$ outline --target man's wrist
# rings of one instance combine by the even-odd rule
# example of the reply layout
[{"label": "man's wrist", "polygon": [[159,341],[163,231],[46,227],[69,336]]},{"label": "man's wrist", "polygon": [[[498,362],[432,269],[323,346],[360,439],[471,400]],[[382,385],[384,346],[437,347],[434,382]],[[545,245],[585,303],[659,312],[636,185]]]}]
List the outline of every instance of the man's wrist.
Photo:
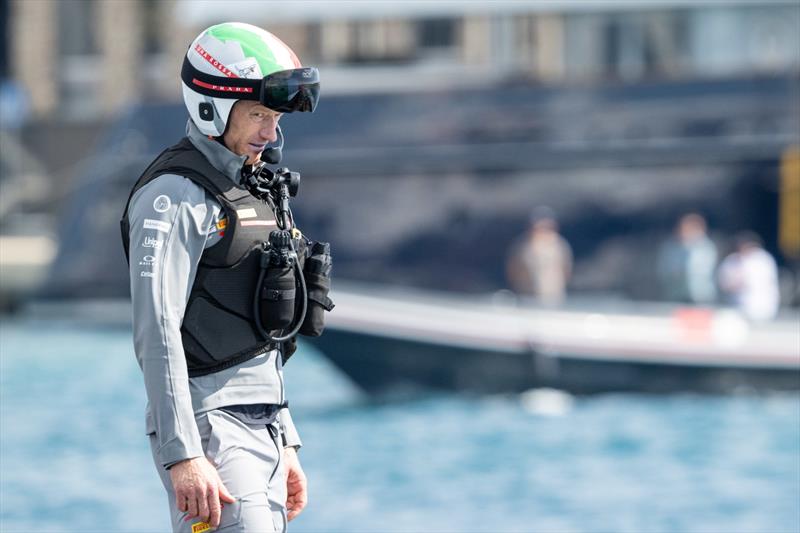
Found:
[{"label": "man's wrist", "polygon": [[189,461],[193,459],[197,459],[199,456],[197,457],[191,457],[175,461],[167,465],[166,464],[164,469],[169,470],[175,466]]}]

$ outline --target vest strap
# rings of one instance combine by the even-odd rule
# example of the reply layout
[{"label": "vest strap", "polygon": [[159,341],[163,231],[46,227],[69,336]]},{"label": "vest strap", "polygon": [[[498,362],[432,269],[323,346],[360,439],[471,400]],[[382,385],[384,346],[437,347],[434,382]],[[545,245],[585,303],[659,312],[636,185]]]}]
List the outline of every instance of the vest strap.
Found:
[{"label": "vest strap", "polygon": [[264,349],[251,354],[247,353],[242,355],[222,362],[213,366],[199,368],[197,367],[192,367],[188,368],[188,373],[189,377],[198,377],[207,375],[221,371],[243,363],[270,351],[277,349],[277,343],[269,343]]}]

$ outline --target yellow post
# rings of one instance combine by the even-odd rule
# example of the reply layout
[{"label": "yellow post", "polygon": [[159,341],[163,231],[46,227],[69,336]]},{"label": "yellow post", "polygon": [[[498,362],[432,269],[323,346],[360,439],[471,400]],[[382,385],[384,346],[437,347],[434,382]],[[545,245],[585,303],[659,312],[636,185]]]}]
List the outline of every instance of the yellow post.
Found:
[{"label": "yellow post", "polygon": [[779,223],[779,244],[784,255],[788,258],[800,259],[800,146],[791,146],[784,151],[781,159],[780,176],[780,200]]}]

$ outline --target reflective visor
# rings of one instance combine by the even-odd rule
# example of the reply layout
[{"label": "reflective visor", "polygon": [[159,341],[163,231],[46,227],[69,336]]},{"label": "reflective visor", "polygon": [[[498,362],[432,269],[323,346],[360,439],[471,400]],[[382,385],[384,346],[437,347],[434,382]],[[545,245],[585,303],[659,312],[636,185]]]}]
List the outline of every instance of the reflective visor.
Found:
[{"label": "reflective visor", "polygon": [[319,93],[319,73],[316,68],[306,67],[275,72],[260,80],[235,77],[226,77],[207,74],[195,68],[186,57],[184,61],[181,76],[183,82],[193,90],[203,95],[220,98],[254,100],[273,110],[280,112],[313,112],[317,104]]},{"label": "reflective visor", "polygon": [[316,107],[319,93],[319,73],[316,68],[306,67],[275,72],[265,77],[261,87],[260,101],[264,106],[279,112],[313,112]]}]

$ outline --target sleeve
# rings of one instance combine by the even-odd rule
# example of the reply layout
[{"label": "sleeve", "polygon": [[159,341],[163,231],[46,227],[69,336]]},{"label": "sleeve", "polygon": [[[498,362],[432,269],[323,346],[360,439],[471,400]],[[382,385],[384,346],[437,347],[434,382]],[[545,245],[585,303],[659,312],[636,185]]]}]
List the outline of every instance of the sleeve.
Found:
[{"label": "sleeve", "polygon": [[144,186],[132,197],[128,218],[130,226],[129,264],[132,302],[134,346],[137,359],[142,371],[157,442],[157,456],[165,468],[184,459],[203,456],[200,436],[195,422],[189,386],[188,372],[180,332],[186,305],[207,236],[207,229],[213,214],[213,207],[203,188],[183,176],[163,175]]},{"label": "sleeve", "polygon": [[284,447],[293,447],[300,448],[302,445],[299,435],[295,427],[288,407],[285,407],[279,412],[278,419]]}]

